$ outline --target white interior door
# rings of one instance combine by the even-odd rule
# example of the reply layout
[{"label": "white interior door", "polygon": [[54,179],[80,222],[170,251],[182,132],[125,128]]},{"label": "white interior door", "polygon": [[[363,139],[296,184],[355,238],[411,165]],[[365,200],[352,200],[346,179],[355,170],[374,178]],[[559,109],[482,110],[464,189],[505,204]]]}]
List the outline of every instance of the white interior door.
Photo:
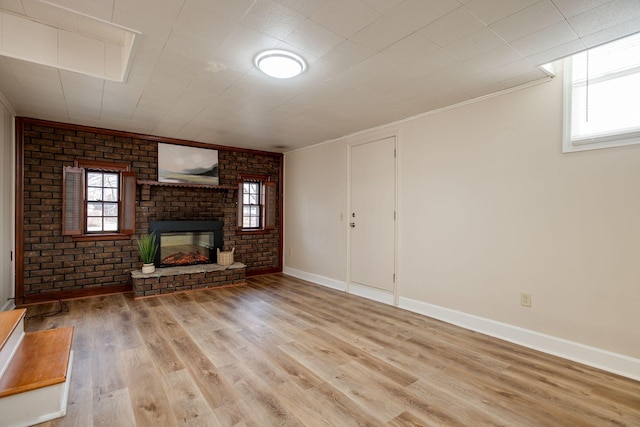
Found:
[{"label": "white interior door", "polygon": [[350,232],[350,268],[349,272],[350,282],[394,293],[395,285],[395,215],[396,167],[395,154],[396,144],[395,137],[388,138],[351,147],[351,210],[349,214]]}]

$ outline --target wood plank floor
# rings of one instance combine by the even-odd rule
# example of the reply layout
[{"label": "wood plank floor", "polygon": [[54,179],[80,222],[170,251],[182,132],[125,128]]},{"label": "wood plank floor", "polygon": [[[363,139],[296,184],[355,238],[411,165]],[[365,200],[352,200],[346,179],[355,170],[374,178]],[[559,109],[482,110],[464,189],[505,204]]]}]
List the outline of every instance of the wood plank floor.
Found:
[{"label": "wood plank floor", "polygon": [[[640,382],[634,381],[458,328],[429,318],[278,274],[247,279],[247,286],[193,292],[139,300],[123,294],[69,301],[69,313],[27,321],[27,331],[74,325],[73,347],[75,354],[67,416],[41,425],[48,426],[363,426],[429,426],[433,425],[472,426],[492,425],[515,426],[640,426]],[[57,304],[29,307],[28,315],[52,310]]]}]

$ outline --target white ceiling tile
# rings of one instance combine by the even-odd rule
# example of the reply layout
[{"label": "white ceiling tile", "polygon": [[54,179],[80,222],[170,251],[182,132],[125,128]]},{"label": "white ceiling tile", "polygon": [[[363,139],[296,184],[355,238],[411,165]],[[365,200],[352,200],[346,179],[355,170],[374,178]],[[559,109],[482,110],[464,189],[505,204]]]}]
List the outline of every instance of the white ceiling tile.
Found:
[{"label": "white ceiling tile", "polygon": [[346,69],[359,62],[371,56],[377,52],[372,49],[359,45],[349,40],[346,40],[321,57],[321,59],[344,69]]},{"label": "white ceiling tile", "polygon": [[[136,18],[145,17],[150,21],[155,22],[157,26],[172,24],[179,15],[180,11],[183,6],[184,1],[166,0],[115,0],[113,10],[114,20],[125,15],[134,15]],[[131,28],[136,29],[133,26]]]},{"label": "white ceiling tile", "polygon": [[521,60],[524,57],[510,45],[506,45],[498,48],[475,57],[465,62],[465,64],[482,73],[488,70],[494,69],[513,62]]},{"label": "white ceiling tile", "polygon": [[100,122],[97,127],[105,128],[110,129],[127,129],[128,124],[130,120],[129,118],[124,119],[112,117],[106,117],[103,115],[101,115]]},{"label": "white ceiling tile", "polygon": [[529,58],[523,58],[509,63],[502,66],[485,71],[484,74],[496,76],[496,80],[503,81],[510,79],[511,77],[529,73],[532,71],[536,71],[540,77],[546,75],[538,67],[533,64]]},{"label": "white ceiling tile", "polygon": [[314,21],[307,19],[294,31],[287,37],[285,41],[290,44],[317,57],[319,57],[325,54],[345,40],[329,30]]},{"label": "white ceiling tile", "polygon": [[363,3],[375,10],[380,14],[385,14],[391,9],[400,4],[404,0],[362,0]]},{"label": "white ceiling tile", "polygon": [[224,65],[229,69],[244,74],[254,67],[253,62],[256,55],[264,50],[275,48],[280,42],[279,40],[268,36],[250,28],[240,25],[236,25],[234,29],[228,36],[221,46],[211,59]]},{"label": "white ceiling tile", "polygon": [[9,59],[7,62],[26,94],[31,90],[52,95],[62,95],[62,87],[59,75],[59,70],[49,67],[13,59]]},{"label": "white ceiling tile", "polygon": [[528,56],[552,49],[578,39],[578,37],[566,21],[562,21],[549,27],[512,42],[511,45],[525,56]]},{"label": "white ceiling tile", "polygon": [[582,37],[604,30],[632,19],[640,17],[640,3],[636,0],[615,0],[573,17],[569,19],[569,23],[577,34]]},{"label": "white ceiling tile", "polygon": [[62,96],[58,96],[58,94],[51,94],[37,93],[27,95],[23,94],[20,98],[16,100],[16,107],[32,110],[29,106],[37,105],[37,106],[53,111],[57,110],[67,112],[67,107]]},{"label": "white ceiling tile", "polygon": [[0,0],[0,9],[2,9],[13,12],[19,14],[24,15],[25,13],[22,2],[21,0]]},{"label": "white ceiling tile", "polygon": [[185,88],[184,86],[178,86],[167,84],[166,82],[150,81],[148,85],[145,88],[139,102],[158,103],[172,104],[184,92]]},{"label": "white ceiling tile", "polygon": [[417,33],[414,33],[393,44],[381,51],[382,54],[398,61],[412,62],[422,58],[434,51],[440,49],[436,44]]},{"label": "white ceiling tile", "polygon": [[172,32],[169,37],[165,46],[165,52],[176,54],[200,62],[206,63],[211,59],[224,40],[222,39],[217,41],[194,34],[177,30]]},{"label": "white ceiling tile", "polygon": [[111,22],[114,5],[114,0],[47,0],[47,2],[62,7],[90,16]]},{"label": "white ceiling tile", "polygon": [[415,98],[415,97],[432,92],[440,88],[443,85],[431,78],[424,78],[419,81],[407,84],[384,93],[380,100],[390,104],[394,104]]},{"label": "white ceiling tile", "polygon": [[327,0],[310,18],[342,37],[348,38],[379,18],[380,14],[373,9],[358,0]]},{"label": "white ceiling tile", "polygon": [[470,99],[476,98],[503,90],[505,88],[491,76],[479,74],[456,84],[456,87],[464,92]]},{"label": "white ceiling tile", "polygon": [[157,134],[164,134],[177,132],[187,125],[192,118],[189,116],[178,115],[171,113],[167,113],[169,114],[164,115],[161,121],[154,126],[153,132]]},{"label": "white ceiling tile", "polygon": [[173,26],[172,30],[199,36],[209,40],[210,46],[215,47],[222,43],[230,31],[234,28],[235,22],[232,20],[224,17],[219,14],[200,7],[190,2],[186,2],[180,12],[178,19]]},{"label": "white ceiling tile", "polygon": [[147,14],[142,11],[133,12],[125,8],[115,6],[113,23],[141,32],[140,45],[147,46],[154,48],[162,48],[171,32],[173,23],[177,17],[173,18],[166,17],[164,18],[158,18],[151,14]]},{"label": "white ceiling tile", "polygon": [[461,62],[460,60],[442,48],[439,48],[432,51],[426,56],[413,63],[414,66],[420,69],[422,73],[426,75],[434,73],[440,70]]},{"label": "white ceiling tile", "polygon": [[301,14],[306,17],[310,16],[327,1],[323,0],[274,0],[278,3],[296,12]]},{"label": "white ceiling tile", "polygon": [[372,49],[376,51],[380,51],[410,34],[414,31],[397,23],[397,22],[385,16],[359,31],[348,39],[362,46]]},{"label": "white ceiling tile", "polygon": [[485,24],[489,25],[499,20],[509,16],[535,3],[540,0],[471,0],[466,5],[467,8],[482,20]]},{"label": "white ceiling tile", "polygon": [[405,0],[397,6],[388,11],[385,16],[405,28],[412,32],[422,28],[447,14],[461,5],[455,0],[431,0],[427,2],[423,0]]},{"label": "white ceiling tile", "polygon": [[[501,67],[488,70],[482,74],[493,79],[493,81],[501,83],[504,87],[513,87],[509,82],[517,76],[528,75],[532,77],[531,81],[546,77],[546,74],[537,67],[532,65],[529,59],[521,59],[521,60],[513,62]],[[509,86],[505,85],[505,81],[509,84]]]},{"label": "white ceiling tile", "polygon": [[60,70],[59,73],[59,77],[63,88],[74,88],[94,94],[97,93],[102,93],[105,85],[105,80],[70,71]]},{"label": "white ceiling tile", "polygon": [[419,31],[420,34],[428,38],[437,44],[442,47],[450,44],[455,41],[484,27],[484,23],[481,21],[465,7],[460,7],[428,25]]},{"label": "white ceiling tile", "polygon": [[248,11],[242,19],[241,23],[262,33],[280,40],[283,40],[301,24],[306,18],[305,16],[271,0],[257,0],[253,7]]},{"label": "white ceiling tile", "polygon": [[576,39],[541,52],[528,56],[528,58],[534,65],[542,65],[572,55],[585,49],[584,42],[580,39]]},{"label": "white ceiling tile", "polygon": [[[218,16],[238,22],[242,19],[256,2],[255,0],[218,0],[214,1],[208,0],[185,0],[185,6],[192,5],[210,12]],[[116,0],[126,2],[132,0]],[[183,2],[175,2],[179,4]]]},{"label": "white ceiling tile", "polygon": [[564,20],[563,16],[554,5],[551,0],[543,0],[528,7],[506,18],[500,20],[492,24],[491,27],[494,31],[507,41],[512,41],[550,26],[551,25]]},{"label": "white ceiling tile", "polygon": [[430,78],[441,87],[451,85],[463,80],[470,78],[477,73],[475,70],[467,65],[459,63],[432,74]]},{"label": "white ceiling tile", "polygon": [[240,78],[241,74],[239,73],[225,68],[221,69],[214,68],[206,67],[202,70],[195,76],[195,79],[200,79],[217,84],[221,84],[225,86],[229,86],[239,78]]},{"label": "white ceiling tile", "polygon": [[583,13],[601,5],[611,2],[613,0],[553,0],[553,2],[563,15],[565,18],[569,18],[579,14]]},{"label": "white ceiling tile", "polygon": [[461,60],[466,60],[495,49],[502,46],[506,45],[505,41],[489,28],[485,27],[468,35],[463,38],[445,46],[445,50]]},{"label": "white ceiling tile", "polygon": [[160,56],[149,76],[150,81],[156,82],[169,85],[186,87],[189,82],[194,78],[206,67],[205,63],[200,62],[169,52],[163,52]]},{"label": "white ceiling tile", "polygon": [[606,43],[640,32],[640,18],[634,18],[603,30],[581,38],[586,48],[591,48]]}]

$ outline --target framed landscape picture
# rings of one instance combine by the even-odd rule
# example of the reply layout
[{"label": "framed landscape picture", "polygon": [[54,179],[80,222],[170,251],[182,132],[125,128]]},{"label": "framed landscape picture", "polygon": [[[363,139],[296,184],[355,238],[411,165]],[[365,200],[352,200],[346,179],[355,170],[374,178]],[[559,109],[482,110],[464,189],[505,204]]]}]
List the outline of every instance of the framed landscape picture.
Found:
[{"label": "framed landscape picture", "polygon": [[218,150],[163,143],[158,143],[158,182],[219,185],[218,162]]}]

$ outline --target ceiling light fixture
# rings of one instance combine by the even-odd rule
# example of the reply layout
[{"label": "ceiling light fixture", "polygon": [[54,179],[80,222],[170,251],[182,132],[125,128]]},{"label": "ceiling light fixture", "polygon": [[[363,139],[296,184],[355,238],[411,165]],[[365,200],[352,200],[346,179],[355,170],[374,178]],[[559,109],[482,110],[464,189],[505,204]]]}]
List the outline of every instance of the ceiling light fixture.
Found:
[{"label": "ceiling light fixture", "polygon": [[283,79],[295,77],[305,71],[306,67],[305,61],[299,56],[290,52],[282,50],[268,50],[256,55],[255,62],[256,67],[266,74],[272,77]]}]

